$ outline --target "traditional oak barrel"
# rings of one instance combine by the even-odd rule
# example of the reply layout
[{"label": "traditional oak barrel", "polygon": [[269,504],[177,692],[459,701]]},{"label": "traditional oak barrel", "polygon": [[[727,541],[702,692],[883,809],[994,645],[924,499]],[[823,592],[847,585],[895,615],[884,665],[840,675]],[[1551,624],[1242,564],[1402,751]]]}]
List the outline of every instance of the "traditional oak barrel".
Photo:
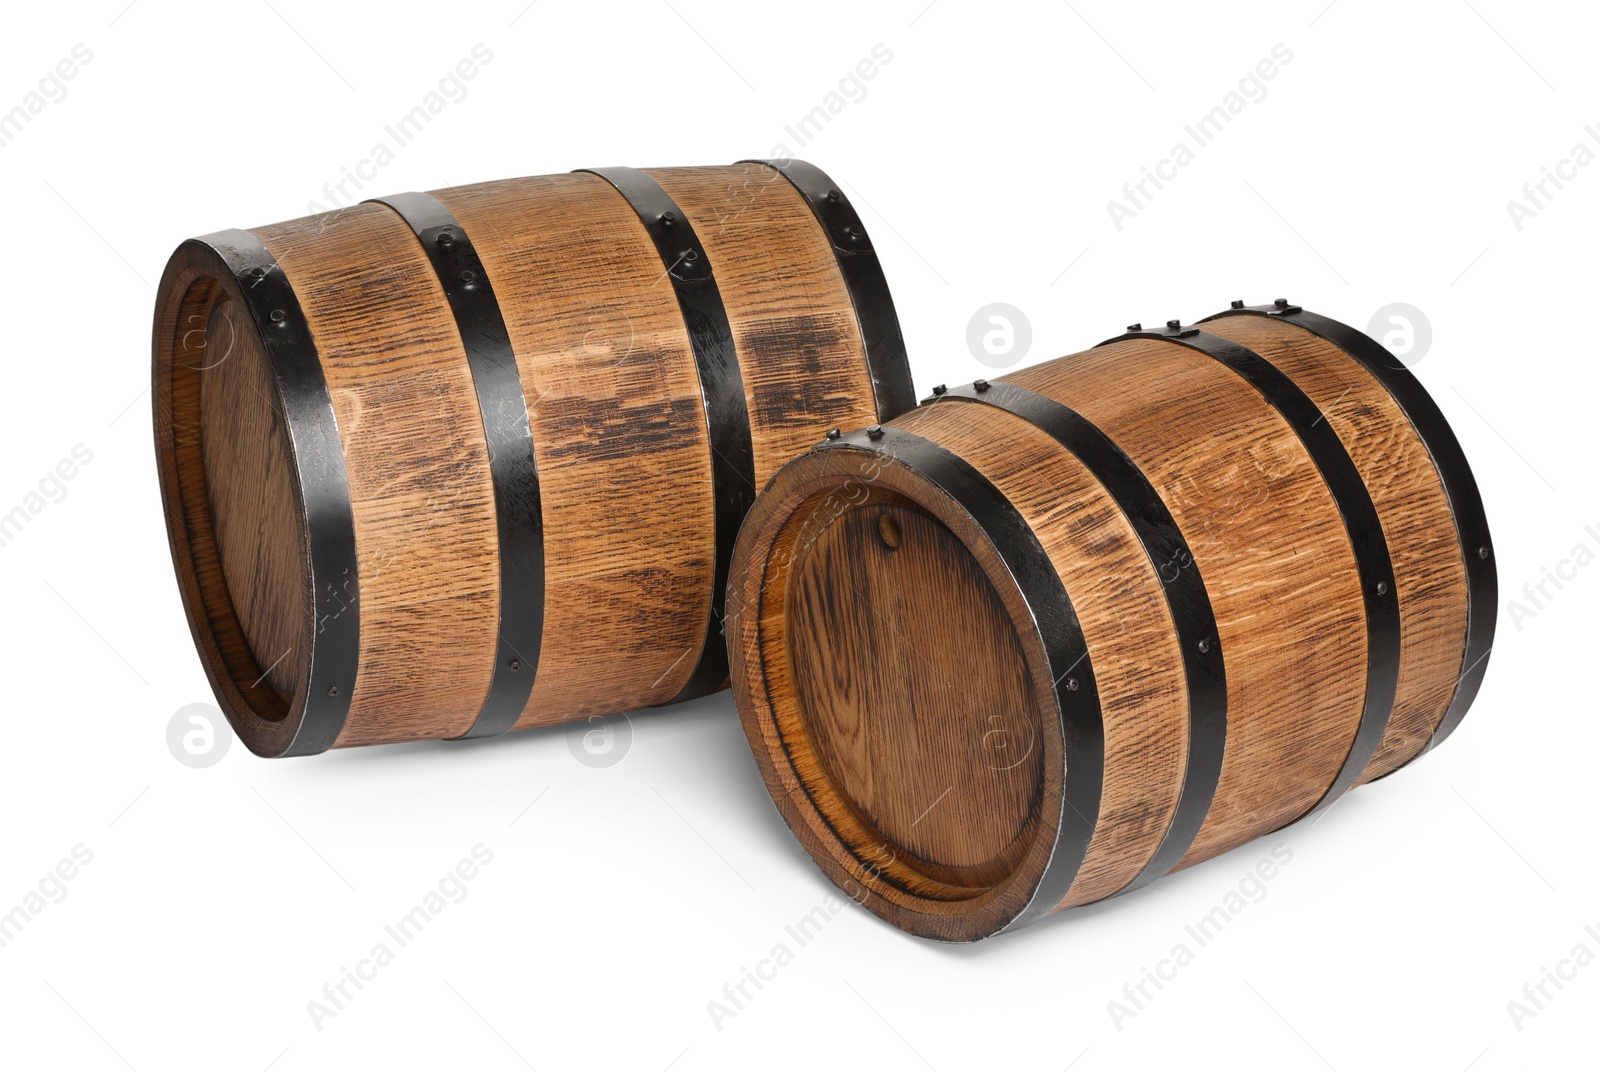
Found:
[{"label": "traditional oak barrel", "polygon": [[686,699],[726,687],[722,592],[735,534],[761,482],[830,427],[886,420],[915,405],[898,322],[872,245],[849,202],[821,170],[799,161],[645,170],[615,168],[398,195],[290,222],[185,241],[172,257],[159,288],[154,325],[154,427],[171,547],[190,626],[217,698],[247,746],[263,755],[308,754],[334,746],[478,736]]},{"label": "traditional oak barrel", "polygon": [[1150,332],[1140,327],[1087,351],[961,388],[936,388],[934,398],[899,418],[828,438],[778,472],[747,519],[734,559],[729,591],[731,668],[743,725],[780,813],[829,878],[876,914],[917,935],[963,942],[1024,925],[1053,911],[1125,892],[1331,806],[1347,790],[1412,760],[1454,730],[1479,687],[1493,635],[1497,581],[1483,506],[1460,446],[1424,389],[1383,347],[1355,330],[1282,301]]}]

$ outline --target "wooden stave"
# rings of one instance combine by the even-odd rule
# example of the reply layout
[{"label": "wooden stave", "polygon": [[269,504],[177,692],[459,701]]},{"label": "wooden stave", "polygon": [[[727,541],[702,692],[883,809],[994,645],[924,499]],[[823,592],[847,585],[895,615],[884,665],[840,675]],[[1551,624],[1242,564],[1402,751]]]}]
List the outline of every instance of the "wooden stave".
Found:
[{"label": "wooden stave", "polygon": [[[1337,348],[1368,375],[1399,411],[1404,430],[1415,435],[1427,457],[1451,520],[1465,575],[1465,641],[1447,703],[1435,718],[1422,746],[1387,762],[1380,751],[1364,773],[1363,782],[1385,777],[1429,752],[1459,726],[1482,684],[1496,628],[1497,574],[1488,524],[1481,496],[1463,449],[1436,403],[1413,374],[1385,348],[1359,330],[1281,299],[1270,305],[1248,306],[1241,301],[1196,323],[1226,323],[1230,317],[1250,317],[1296,328]],[[1348,432],[1340,432],[1353,452],[1357,448]]]},{"label": "wooden stave", "polygon": [[[761,767],[769,788],[773,791],[774,799],[780,802],[780,810],[793,829],[796,825],[792,816],[785,811],[783,804],[779,797],[781,791],[780,780],[774,773],[774,760],[768,755],[763,754],[763,744],[759,726],[754,724],[760,720],[751,714],[757,705],[753,702],[744,689],[740,688],[736,694],[740,701],[741,716],[748,736],[757,755],[758,763]],[[735,645],[736,663],[753,675],[758,675],[761,671],[750,663],[751,655],[744,645]],[[1335,781],[1342,779],[1348,783],[1351,779],[1352,771],[1359,776],[1365,764],[1353,764],[1347,756],[1346,762],[1340,764],[1340,774],[1335,776]],[[745,541],[741,541],[740,555],[748,569],[748,562],[757,552],[753,546],[745,546]],[[935,398],[924,401],[924,409],[931,403],[936,403],[949,398],[951,393],[947,389],[937,388]],[[873,905],[866,905],[878,914],[889,918],[899,926],[917,933],[924,933],[912,927],[906,927],[904,921],[893,918]],[[801,837],[808,850],[814,857],[818,856],[815,846],[815,837]],[[984,937],[988,933],[996,933],[996,930],[967,935],[953,940],[970,940],[977,937]],[[1019,917],[1020,922],[1013,921],[1010,925],[1000,929],[1013,929],[1030,920],[1023,920]],[[951,935],[944,933],[938,934],[925,934],[930,937],[949,939]],[[1390,584],[1391,590],[1395,589],[1395,584],[1392,580]],[[860,441],[858,436],[848,438]],[[758,503],[757,513],[761,512],[761,507]],[[1467,647],[1463,642],[1463,653]],[[978,393],[969,389],[969,393]],[[1185,864],[1197,861],[1189,860]],[[1029,918],[1038,918],[1036,914]],[[1464,653],[1463,662],[1467,659]],[[831,872],[829,877],[835,877]],[[823,444],[824,448],[830,444]],[[1324,799],[1328,798],[1325,792]],[[1331,804],[1331,799],[1326,801]],[[1460,695],[1458,691],[1456,698]],[[1452,703],[1456,702],[1454,697]],[[1267,832],[1263,830],[1258,833]]]},{"label": "wooden stave", "polygon": [[[241,716],[235,720],[236,727],[244,738],[255,747],[255,743],[260,743],[263,754],[292,754],[291,750],[281,747],[281,743],[264,739],[256,742],[256,727],[249,722],[250,714],[249,705],[241,701],[236,694],[228,695],[228,689],[221,682],[218,672],[214,672],[214,667],[222,665],[213,654],[207,652],[207,643],[203,642],[200,635],[206,628],[202,621],[204,614],[197,608],[191,608],[190,618],[192,631],[196,632],[196,642],[202,653],[202,662],[206,664],[208,675],[212,677],[214,687],[225,708],[229,709],[231,719],[236,713]],[[864,409],[852,402],[842,403],[847,418],[856,422],[876,416],[885,415],[888,411],[881,408],[877,401],[869,395],[866,400],[868,408]],[[174,562],[180,574],[180,587],[183,587],[181,575],[192,568],[186,560],[187,554],[180,552],[181,542],[175,533],[173,539]],[[564,721],[573,718],[592,717],[593,711],[571,711],[562,715],[545,719],[543,721]],[[844,284],[847,305],[854,303],[857,298],[847,279]],[[399,738],[387,739],[414,739],[418,737],[436,737],[444,735],[437,733],[413,733]],[[530,720],[524,711],[524,718],[518,721],[518,729],[530,724],[539,724],[538,720]],[[650,697],[649,702],[665,702],[673,698],[671,695],[660,697]],[[379,743],[378,740],[365,740],[358,742],[339,740],[340,745],[351,743]],[[678,333],[688,335],[680,317],[677,326]],[[159,335],[163,329],[160,320],[162,314],[158,306],[158,324],[156,330]],[[630,703],[623,705],[612,705],[613,709],[624,709],[639,705]],[[159,402],[158,403],[158,446],[161,440]],[[813,219],[809,221],[809,226],[820,227],[820,221]],[[909,394],[910,386],[908,377],[902,392]],[[415,244],[418,238],[413,229],[410,241]],[[169,515],[169,528],[173,528],[176,523]],[[837,420],[840,414],[836,412],[827,415]],[[829,267],[834,271],[838,270],[836,263],[830,263]],[[454,191],[439,191],[439,195],[448,195]],[[155,373],[159,379],[161,373],[158,368]],[[470,726],[457,727],[470,731]],[[309,750],[319,752],[320,747]],[[881,268],[877,272],[881,280]],[[477,228],[473,228],[475,239]],[[171,424],[170,415],[166,423]],[[702,642],[702,648],[709,646]],[[633,226],[637,226],[636,216]],[[215,650],[213,643],[210,647]],[[528,403],[525,397],[524,404]],[[871,384],[870,377],[867,382]],[[901,348],[903,353],[903,342]]]}]

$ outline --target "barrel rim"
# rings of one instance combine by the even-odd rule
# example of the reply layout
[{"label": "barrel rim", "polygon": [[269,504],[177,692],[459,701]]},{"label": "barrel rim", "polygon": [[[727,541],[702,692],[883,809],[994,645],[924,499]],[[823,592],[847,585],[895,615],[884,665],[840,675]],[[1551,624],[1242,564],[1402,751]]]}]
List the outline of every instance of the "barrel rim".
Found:
[{"label": "barrel rim", "polygon": [[654,177],[635,167],[578,168],[609,183],[630,205],[653,242],[672,285],[692,348],[701,390],[711,467],[714,520],[713,590],[704,642],[684,686],[667,703],[679,702],[719,692],[728,680],[729,666],[725,642],[726,588],[734,548],[742,522],[756,499],[753,438],[739,355],[711,262],[687,215]]},{"label": "barrel rim", "polygon": [[[172,256],[159,286],[153,334],[152,389],[156,446],[171,550],[188,621],[213,689],[236,732],[251,750],[269,757],[317,754],[333,746],[345,724],[359,671],[360,591],[352,504],[339,429],[316,345],[292,283],[267,247],[249,230],[230,229],[185,241]],[[171,317],[203,279],[247,311],[274,381],[273,408],[283,419],[290,447],[290,474],[304,539],[308,610],[301,687],[286,703],[274,690],[257,691],[266,674],[251,653],[225,582],[207,578],[220,562],[203,475],[185,478],[184,454],[199,456],[200,444],[179,442],[173,387],[175,377],[201,370],[176,361]],[[250,670],[259,672],[252,683],[243,683]]]},{"label": "barrel rim", "polygon": [[1364,605],[1367,646],[1366,689],[1362,711],[1345,759],[1324,793],[1306,812],[1289,821],[1286,826],[1326,811],[1357,783],[1385,734],[1397,693],[1401,659],[1400,615],[1393,566],[1379,514],[1359,470],[1318,406],[1291,377],[1251,349],[1173,319],[1162,329],[1148,330],[1135,323],[1123,334],[1098,344],[1103,346],[1130,339],[1160,340],[1191,348],[1218,361],[1254,388],[1286,421],[1318,470],[1337,507],[1356,563]]},{"label": "barrel rim", "polygon": [[1358,329],[1279,298],[1273,304],[1250,306],[1235,300],[1230,308],[1197,322],[1239,315],[1266,317],[1290,323],[1342,349],[1386,389],[1411,425],[1432,460],[1451,509],[1467,580],[1467,626],[1460,669],[1449,703],[1427,742],[1413,755],[1379,778],[1385,777],[1417,761],[1447,738],[1463,721],[1483,682],[1497,627],[1498,577],[1484,502],[1465,452],[1436,402],[1421,381],[1384,346]]},{"label": "barrel rim", "polygon": [[[734,623],[753,642],[732,644],[738,680],[751,682],[751,703],[740,704],[741,722],[778,810],[812,856],[841,888],[865,907],[910,932],[941,941],[971,941],[1023,927],[1054,911],[1065,897],[1083,862],[1098,819],[1104,764],[1104,726],[1089,652],[1069,597],[1036,535],[1016,508],[980,471],[946,448],[904,429],[874,425],[852,432],[830,431],[829,438],[781,470],[743,529],[733,583],[739,596]],[[969,550],[996,563],[984,570],[998,590],[1009,587],[1016,606],[1027,614],[1028,627],[1012,615],[1051,680],[1038,686],[1052,701],[1044,707],[1047,772],[1059,780],[1040,810],[1039,845],[1008,879],[960,903],[964,909],[940,913],[908,891],[900,900],[879,889],[863,889],[859,899],[849,892],[854,876],[839,878],[810,838],[800,831],[808,814],[821,815],[809,792],[786,793],[776,764],[783,763],[801,790],[807,790],[779,733],[777,748],[762,738],[763,723],[774,721],[774,694],[758,634],[737,623],[740,616],[762,617],[756,606],[772,593],[750,577],[767,569],[776,534],[789,524],[797,505],[819,491],[776,486],[808,479],[820,489],[834,485],[840,473],[829,471],[808,477],[803,470],[829,455],[848,451],[868,455],[877,471],[860,479],[863,485],[895,488],[901,480],[936,493],[941,502],[916,500],[946,526],[953,515],[988,546],[980,549],[952,528]],[[847,843],[823,816],[827,848],[849,852]],[[950,920],[964,921],[953,935]]]},{"label": "barrel rim", "polygon": [[827,238],[854,309],[872,383],[879,422],[886,422],[918,406],[905,341],[881,262],[860,217],[840,188],[823,170],[803,160],[747,158],[736,163],[762,165],[780,173],[804,199]]},{"label": "barrel rim", "polygon": [[407,192],[368,199],[393,211],[411,228],[436,274],[450,308],[469,367],[486,442],[496,511],[499,616],[493,674],[487,696],[473,725],[456,740],[496,736],[512,729],[526,708],[534,686],[541,651],[546,589],[545,541],[539,473],[526,396],[512,342],[490,276],[466,229],[442,203],[427,193]]},{"label": "barrel rim", "polygon": [[[1128,520],[1159,579],[1179,643],[1184,668],[1189,714],[1186,765],[1178,802],[1157,848],[1139,873],[1108,897],[1144,888],[1173,869],[1193,843],[1211,807],[1220,780],[1227,739],[1228,699],[1224,652],[1212,604],[1199,567],[1176,521],[1145,474],[1110,436],[1076,410],[1048,396],[1008,382],[978,379],[969,385],[936,387],[923,406],[949,400],[989,405],[1026,421],[1049,435],[1088,469]],[[1186,563],[1169,582],[1164,575],[1164,567],[1174,561]]]}]

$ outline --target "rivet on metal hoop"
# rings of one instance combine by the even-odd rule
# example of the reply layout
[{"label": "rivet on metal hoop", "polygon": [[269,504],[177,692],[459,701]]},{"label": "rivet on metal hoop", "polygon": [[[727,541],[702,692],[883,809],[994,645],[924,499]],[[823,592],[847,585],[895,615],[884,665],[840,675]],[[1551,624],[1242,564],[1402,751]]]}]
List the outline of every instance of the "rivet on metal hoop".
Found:
[{"label": "rivet on metal hoop", "polygon": [[876,424],[871,424],[865,429],[867,436],[871,439],[875,440],[880,438],[884,435],[884,431],[880,425]]}]

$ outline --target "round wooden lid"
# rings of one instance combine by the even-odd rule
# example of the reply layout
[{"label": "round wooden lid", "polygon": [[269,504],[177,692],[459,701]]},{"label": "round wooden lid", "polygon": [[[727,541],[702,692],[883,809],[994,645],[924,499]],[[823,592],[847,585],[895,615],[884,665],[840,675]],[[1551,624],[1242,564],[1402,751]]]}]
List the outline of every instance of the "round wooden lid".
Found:
[{"label": "round wooden lid", "polygon": [[743,608],[730,635],[734,686],[745,728],[774,799],[801,843],[845,893],[905,930],[945,940],[971,940],[997,931],[1027,906],[1043,872],[1060,822],[1062,780],[1060,726],[1046,657],[1022,595],[978,524],[916,470],[889,460],[864,483],[849,450],[809,454],[778,474],[747,521],[731,577],[730,606]]},{"label": "round wooden lid", "polygon": [[224,582],[251,652],[263,670],[263,685],[271,685],[288,703],[302,686],[303,661],[294,658],[307,621],[310,580],[304,525],[295,492],[291,442],[278,405],[276,380],[245,309],[226,297],[212,309],[207,323],[200,384],[201,454]]}]

